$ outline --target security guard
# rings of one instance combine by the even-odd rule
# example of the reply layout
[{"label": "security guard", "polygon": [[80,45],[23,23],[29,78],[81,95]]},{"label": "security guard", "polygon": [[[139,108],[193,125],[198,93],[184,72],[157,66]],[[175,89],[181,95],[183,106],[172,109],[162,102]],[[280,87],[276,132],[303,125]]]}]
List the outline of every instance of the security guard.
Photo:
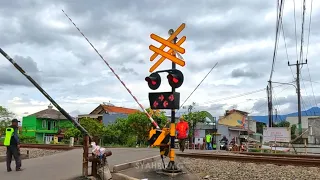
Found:
[{"label": "security guard", "polygon": [[16,119],[13,119],[12,121],[12,125],[7,128],[6,129],[6,133],[4,143],[5,146],[7,146],[7,154],[6,158],[7,170],[8,172],[12,171],[11,166],[12,156],[14,157],[16,165],[16,171],[20,171],[22,170],[21,168],[20,149],[20,144],[18,136],[18,122],[21,122]]}]

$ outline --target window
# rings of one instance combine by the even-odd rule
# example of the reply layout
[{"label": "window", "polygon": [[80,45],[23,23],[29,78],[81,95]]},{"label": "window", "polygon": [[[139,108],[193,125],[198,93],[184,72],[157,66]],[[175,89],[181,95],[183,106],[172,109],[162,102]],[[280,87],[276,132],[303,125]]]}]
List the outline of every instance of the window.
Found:
[{"label": "window", "polygon": [[43,120],[42,123],[42,128],[45,128],[46,126],[46,120]]},{"label": "window", "polygon": [[53,128],[57,127],[56,126],[56,122],[54,120],[53,124]]}]

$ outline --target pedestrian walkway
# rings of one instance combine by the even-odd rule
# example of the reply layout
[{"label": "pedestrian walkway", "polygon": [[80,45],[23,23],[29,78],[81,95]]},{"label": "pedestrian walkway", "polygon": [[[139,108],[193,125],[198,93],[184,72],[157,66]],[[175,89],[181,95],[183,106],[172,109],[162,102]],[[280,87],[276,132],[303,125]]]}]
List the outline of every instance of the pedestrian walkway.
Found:
[{"label": "pedestrian walkway", "polygon": [[[0,172],[0,179],[7,180],[23,180],[27,179],[38,180],[64,180],[80,176],[82,175],[82,159],[83,149],[77,149],[68,151],[48,156],[32,159],[22,160],[22,166],[26,170],[19,172],[14,171],[10,172],[6,172],[6,166],[5,162],[0,163],[1,167]],[[113,155],[107,158],[109,165],[111,168],[115,165],[138,160],[159,155],[159,149],[155,148],[110,148],[113,154]],[[12,161],[12,168],[14,168],[16,162]],[[91,172],[89,169],[89,173]]]}]

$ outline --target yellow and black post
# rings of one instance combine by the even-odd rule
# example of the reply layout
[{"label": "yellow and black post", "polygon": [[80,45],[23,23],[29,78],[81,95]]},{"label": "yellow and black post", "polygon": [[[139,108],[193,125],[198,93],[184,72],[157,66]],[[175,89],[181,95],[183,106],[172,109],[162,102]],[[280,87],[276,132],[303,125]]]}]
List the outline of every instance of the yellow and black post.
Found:
[{"label": "yellow and black post", "polygon": [[[175,137],[176,133],[175,122],[175,109],[172,109],[171,112],[171,116],[170,133],[170,138],[171,136],[170,143],[169,156],[170,160],[165,171],[170,172],[179,172],[182,170],[178,169],[178,168],[175,163],[175,154],[174,150],[175,146]],[[172,70],[174,70],[176,69],[176,65],[173,61],[172,63]],[[170,37],[174,32],[174,30],[172,29],[170,29],[168,33],[169,33]],[[173,43],[176,44],[178,39],[176,36],[173,40]],[[174,93],[176,88],[173,85],[172,88],[172,93]],[[172,54],[174,56],[176,56],[175,51],[173,51]]]}]

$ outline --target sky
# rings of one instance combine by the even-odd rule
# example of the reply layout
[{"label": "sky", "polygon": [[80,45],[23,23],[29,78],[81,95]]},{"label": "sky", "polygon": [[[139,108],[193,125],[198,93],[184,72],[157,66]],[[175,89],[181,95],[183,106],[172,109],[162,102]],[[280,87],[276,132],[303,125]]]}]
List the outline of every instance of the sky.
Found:
[{"label": "sky", "polygon": [[[170,91],[170,87],[166,81],[165,73],[161,75],[163,80],[159,89],[155,91],[150,90],[144,78],[150,75],[149,68],[155,63],[150,61],[150,56],[154,53],[149,49],[149,45],[160,46],[150,38],[151,32],[168,39],[168,29],[177,29],[181,23],[186,23],[186,27],[177,37],[186,36],[187,40],[182,46],[186,52],[182,55],[186,63],[185,67],[177,66],[184,74],[184,84],[176,90],[181,94],[181,105],[203,78],[218,61],[218,64],[184,105],[196,103],[195,110],[207,110],[215,116],[222,115],[225,110],[234,108],[248,112],[252,115],[267,115],[267,94],[265,89],[270,76],[274,49],[276,29],[277,1],[240,0],[236,1],[226,0],[204,1],[153,1],[149,0],[131,1],[120,0],[116,1],[57,0],[53,1],[29,0],[14,1],[0,1],[0,47],[10,56],[63,108],[72,115],[87,114],[103,102],[109,102],[117,106],[140,109],[138,105],[98,55],[63,13],[62,8],[86,36],[145,108],[149,107],[148,92]],[[302,110],[317,106],[320,99],[320,66],[318,62],[320,43],[320,1],[313,1],[311,13],[311,0],[307,0],[305,13],[303,59],[308,59],[308,64],[301,67],[301,91],[303,103]],[[6,58],[0,55],[0,104],[21,117],[47,108],[50,103]],[[285,1],[283,15],[283,31],[281,30],[272,81],[276,82],[289,83],[294,81],[296,70],[295,66],[288,67],[288,59],[292,65],[299,58],[302,20],[302,0]],[[294,85],[274,84],[274,105],[279,115],[297,111],[297,99]],[[171,69],[171,61],[165,60],[156,70]],[[311,25],[309,29],[310,15],[311,14]],[[186,112],[185,108],[178,112]]]}]

